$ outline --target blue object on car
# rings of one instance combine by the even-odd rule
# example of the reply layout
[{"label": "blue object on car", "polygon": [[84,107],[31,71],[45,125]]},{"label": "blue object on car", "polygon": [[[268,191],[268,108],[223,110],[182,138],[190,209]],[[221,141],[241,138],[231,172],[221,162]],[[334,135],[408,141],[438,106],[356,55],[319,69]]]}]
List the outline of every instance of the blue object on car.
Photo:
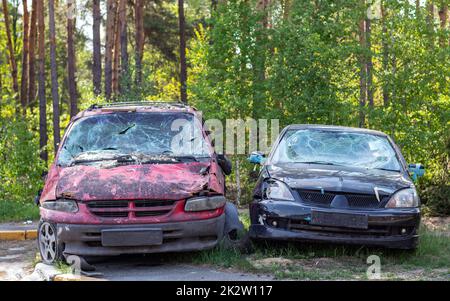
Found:
[{"label": "blue object on car", "polygon": [[250,163],[257,164],[262,164],[264,163],[266,158],[262,152],[252,152],[249,157],[248,160]]},{"label": "blue object on car", "polygon": [[417,181],[418,178],[422,177],[425,173],[425,167],[421,164],[409,164],[408,166],[408,170],[410,173],[413,180],[413,181]]}]

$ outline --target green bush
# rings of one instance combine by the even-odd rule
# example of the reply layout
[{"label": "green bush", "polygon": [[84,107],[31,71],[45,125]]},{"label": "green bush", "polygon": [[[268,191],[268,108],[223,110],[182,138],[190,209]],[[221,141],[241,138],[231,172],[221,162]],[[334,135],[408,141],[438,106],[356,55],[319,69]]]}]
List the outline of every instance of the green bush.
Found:
[{"label": "green bush", "polygon": [[38,136],[28,126],[27,120],[14,120],[7,118],[0,118],[0,221],[36,218],[37,207],[33,205],[34,196],[42,185],[41,175],[45,168],[44,164],[39,158],[39,149]]},{"label": "green bush", "polygon": [[428,169],[426,177],[419,182],[418,188],[422,203],[426,206],[428,213],[435,215],[450,215],[450,162],[449,158],[450,148],[450,136],[446,135],[447,142],[445,151],[436,165]]}]

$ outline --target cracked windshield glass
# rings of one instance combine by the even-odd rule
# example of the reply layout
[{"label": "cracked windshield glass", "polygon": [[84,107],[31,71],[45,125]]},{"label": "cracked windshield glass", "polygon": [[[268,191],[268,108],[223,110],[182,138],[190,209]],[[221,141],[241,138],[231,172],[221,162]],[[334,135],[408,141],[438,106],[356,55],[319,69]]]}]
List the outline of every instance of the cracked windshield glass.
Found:
[{"label": "cracked windshield glass", "polygon": [[113,160],[122,162],[135,161],[143,163],[152,161],[163,162],[176,162],[188,160],[195,161],[199,158],[209,157],[210,150],[202,134],[201,123],[190,113],[122,112],[116,113],[106,114],[83,118],[74,123],[61,150],[58,161],[58,165],[69,165]]},{"label": "cracked windshield glass", "polygon": [[400,167],[396,154],[389,141],[384,137],[362,133],[356,133],[333,131],[307,130],[291,130],[286,133],[275,152],[272,159],[273,164],[282,163],[304,163],[358,167],[370,169],[377,169],[399,171]]}]

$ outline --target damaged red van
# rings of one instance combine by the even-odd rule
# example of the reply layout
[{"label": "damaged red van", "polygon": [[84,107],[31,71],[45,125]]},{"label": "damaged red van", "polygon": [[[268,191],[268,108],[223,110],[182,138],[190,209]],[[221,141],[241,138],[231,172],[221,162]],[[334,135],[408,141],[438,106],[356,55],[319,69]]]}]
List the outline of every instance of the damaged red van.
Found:
[{"label": "damaged red van", "polygon": [[93,105],[72,119],[61,142],[59,149],[46,177],[45,185],[39,198],[41,220],[38,231],[38,244],[42,260],[49,264],[73,254],[82,257],[128,254],[202,250],[212,248],[222,241],[233,243],[242,227],[235,207],[225,200],[225,175],[231,173],[231,163],[225,156],[216,153],[203,126],[201,114],[193,108],[179,103],[152,103],[120,103],[105,105]]}]

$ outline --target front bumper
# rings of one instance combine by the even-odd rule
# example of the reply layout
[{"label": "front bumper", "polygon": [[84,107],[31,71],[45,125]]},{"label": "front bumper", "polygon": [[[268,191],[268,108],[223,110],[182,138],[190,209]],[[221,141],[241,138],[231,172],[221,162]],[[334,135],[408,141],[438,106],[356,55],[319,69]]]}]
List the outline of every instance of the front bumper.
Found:
[{"label": "front bumper", "polygon": [[[260,240],[275,240],[320,242],[374,246],[379,246],[398,249],[411,249],[416,247],[418,242],[418,230],[420,222],[420,208],[396,209],[381,209],[375,210],[323,208],[306,206],[298,202],[281,202],[267,200],[269,201],[253,202],[250,207],[251,225],[249,231],[250,238]],[[316,225],[311,223],[311,214],[313,210],[330,213],[358,214],[367,215],[368,224],[366,229],[346,227]]]},{"label": "front bumper", "polygon": [[[97,256],[105,256],[127,254],[136,254],[193,251],[210,249],[217,245],[223,237],[223,232],[225,219],[225,215],[223,214],[218,217],[204,220],[154,224],[114,225],[94,225],[72,224],[57,224],[57,230],[59,242],[64,244],[64,255]],[[111,247],[102,245],[102,230],[142,231],[149,230],[160,230],[162,231],[162,243],[153,245],[139,245],[139,242],[132,246],[117,246]]]}]

